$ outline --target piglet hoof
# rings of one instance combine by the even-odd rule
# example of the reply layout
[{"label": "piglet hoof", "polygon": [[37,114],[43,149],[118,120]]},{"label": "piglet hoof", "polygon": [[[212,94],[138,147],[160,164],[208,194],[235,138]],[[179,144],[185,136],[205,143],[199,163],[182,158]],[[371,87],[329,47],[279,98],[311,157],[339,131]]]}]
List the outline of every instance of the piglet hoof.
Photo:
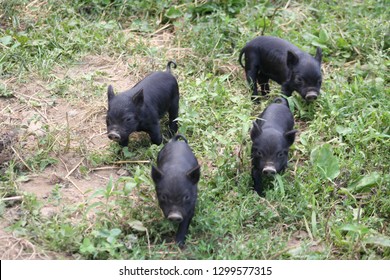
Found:
[{"label": "piglet hoof", "polygon": [[265,192],[263,188],[258,188],[254,187],[254,189],[259,196],[261,197],[265,197]]},{"label": "piglet hoof", "polygon": [[177,246],[181,249],[183,249],[185,246],[185,240],[183,239],[176,239],[175,242]]}]

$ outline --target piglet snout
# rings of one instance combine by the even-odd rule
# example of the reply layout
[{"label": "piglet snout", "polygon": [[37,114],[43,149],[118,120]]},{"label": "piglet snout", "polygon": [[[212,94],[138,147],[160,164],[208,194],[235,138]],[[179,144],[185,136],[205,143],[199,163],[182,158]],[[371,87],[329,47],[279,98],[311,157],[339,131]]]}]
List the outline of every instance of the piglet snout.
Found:
[{"label": "piglet snout", "polygon": [[112,131],[108,133],[108,138],[111,140],[118,142],[122,139],[121,138],[119,134],[120,133],[114,132],[116,131]]},{"label": "piglet snout", "polygon": [[271,166],[265,166],[262,172],[265,175],[275,175],[277,173],[275,167]]},{"label": "piglet snout", "polygon": [[171,221],[178,222],[182,222],[183,218],[182,214],[179,212],[170,212],[168,216],[168,219]]},{"label": "piglet snout", "polygon": [[316,100],[318,96],[318,93],[314,91],[310,91],[306,94],[305,98],[307,102],[308,101],[310,102]]}]

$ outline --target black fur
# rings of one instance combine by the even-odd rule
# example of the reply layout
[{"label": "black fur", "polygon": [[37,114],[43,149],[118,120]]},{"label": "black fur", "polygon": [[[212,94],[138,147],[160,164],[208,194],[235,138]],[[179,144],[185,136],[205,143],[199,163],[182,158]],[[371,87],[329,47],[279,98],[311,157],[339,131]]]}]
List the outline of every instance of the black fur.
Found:
[{"label": "black fur", "polygon": [[[165,217],[169,218],[171,213],[176,213],[182,217],[176,235],[176,242],[180,245],[184,244],[186,235],[188,231],[189,225],[194,215],[197,196],[197,186],[200,176],[200,167],[196,158],[188,145],[186,138],[182,135],[178,134],[169,141],[158,154],[157,162],[157,166],[152,166],[152,178],[155,184],[159,205],[163,212]],[[181,137],[184,141],[178,141]]]},{"label": "black fur", "polygon": [[170,136],[174,135],[177,131],[178,127],[175,120],[178,116],[179,106],[179,92],[177,80],[171,73],[170,68],[171,63],[176,69],[176,64],[169,60],[166,71],[162,72],[161,71],[152,73],[139,82],[131,89],[117,95],[115,95],[111,84],[108,88],[108,96],[107,129],[109,138],[124,146],[128,146],[128,138],[131,133],[137,131],[146,131],[150,136],[152,144],[160,145],[162,141],[162,137],[160,129],[160,120],[168,111],[169,115],[169,120]]},{"label": "black fur", "polygon": [[[247,80],[253,91],[252,98],[256,99],[258,95],[257,83],[261,86],[261,92],[263,96],[269,92],[269,79],[273,80],[282,86],[282,93],[289,97],[295,89],[302,97],[308,101],[316,99],[319,94],[322,81],[321,69],[322,51],[318,46],[315,57],[313,57],[292,44],[282,39],[269,36],[260,36],[247,43],[245,47],[240,51],[239,58],[239,63],[245,70]],[[245,53],[245,66],[242,62],[242,57]]]},{"label": "black fur", "polygon": [[250,134],[253,143],[252,146],[252,176],[254,184],[254,188],[259,195],[264,195],[264,187],[262,181],[262,177],[266,169],[269,169],[277,173],[282,171],[286,168],[288,160],[288,152],[289,148],[293,143],[295,139],[295,135],[297,131],[293,129],[294,123],[293,116],[288,106],[287,100],[283,98],[276,98],[263,112],[253,124]]}]

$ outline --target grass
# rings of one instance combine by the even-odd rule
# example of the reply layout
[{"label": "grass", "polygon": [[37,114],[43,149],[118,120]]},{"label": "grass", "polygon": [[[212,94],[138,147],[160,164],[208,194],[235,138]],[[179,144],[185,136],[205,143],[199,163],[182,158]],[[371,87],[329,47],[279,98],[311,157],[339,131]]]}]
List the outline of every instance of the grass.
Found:
[{"label": "grass", "polygon": [[[237,1],[152,1],[92,0],[33,1],[11,0],[0,2],[0,65],[1,137],[12,130],[18,130],[18,136],[1,153],[11,155],[0,163],[0,213],[7,225],[7,233],[27,240],[43,253],[53,253],[59,258],[92,259],[390,259],[390,231],[389,76],[389,13],[385,1],[339,2],[335,4],[321,1]],[[123,90],[152,71],[164,70],[167,60],[177,60],[178,68],[173,71],[178,79],[180,94],[179,132],[186,136],[202,167],[197,207],[185,248],[180,250],[173,242],[176,227],[164,219],[158,206],[149,170],[161,147],[150,146],[147,137],[135,136],[129,147],[123,149],[105,139],[106,85],[122,82]],[[263,33],[282,37],[314,55],[316,45],[322,47],[324,80],[320,97],[314,104],[306,104],[297,94],[289,98],[299,134],[291,149],[289,169],[268,182],[270,188],[262,199],[251,188],[249,130],[254,120],[281,88],[273,82],[271,94],[258,104],[252,104],[243,71],[237,61],[239,52],[246,42]],[[30,181],[64,165],[68,168],[60,180],[47,183],[48,195],[43,199],[23,187]],[[63,107],[76,110],[77,127],[64,119],[54,120],[51,113]],[[75,187],[79,179],[92,180],[79,199],[70,203],[66,196],[70,190],[79,195]],[[99,181],[92,181],[98,169],[113,171]],[[104,139],[103,150],[89,143],[95,138]],[[48,204],[55,206],[55,212],[45,216],[43,211]],[[107,73],[105,67],[112,67],[113,72]],[[39,124],[32,130],[32,120]],[[22,199],[6,200],[21,195]],[[21,111],[32,112],[27,117]]]}]

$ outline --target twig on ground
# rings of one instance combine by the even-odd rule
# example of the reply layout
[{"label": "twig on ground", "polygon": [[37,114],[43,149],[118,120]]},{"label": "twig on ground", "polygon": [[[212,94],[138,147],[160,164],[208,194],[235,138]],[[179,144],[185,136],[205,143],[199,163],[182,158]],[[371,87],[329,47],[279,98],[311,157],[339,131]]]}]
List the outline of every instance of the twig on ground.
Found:
[{"label": "twig on ground", "polygon": [[23,196],[12,196],[14,197],[9,197],[1,198],[1,201],[9,201],[22,200],[23,198]]},{"label": "twig on ground", "polygon": [[36,108],[34,106],[33,109],[47,122],[45,123],[49,123],[49,121],[47,117],[41,112]]},{"label": "twig on ground", "polygon": [[113,164],[119,164],[134,163],[150,163],[150,160],[137,160],[133,161],[118,161]]},{"label": "twig on ground", "polygon": [[122,167],[118,166],[107,166],[105,167],[99,167],[91,169],[90,170],[90,171],[94,171],[107,170],[115,169],[119,169]]},{"label": "twig on ground", "polygon": [[67,166],[63,160],[62,157],[59,157],[60,160],[63,164],[67,172],[68,174],[69,172],[69,170]]},{"label": "twig on ground", "polygon": [[287,9],[290,4],[291,0],[288,0],[288,1],[285,6],[284,9]]},{"label": "twig on ground", "polygon": [[69,118],[69,114],[70,113],[66,112],[66,144],[64,150],[65,153],[68,153],[70,149],[70,144],[71,140],[70,135],[70,129]]},{"label": "twig on ground", "polygon": [[30,172],[34,172],[33,171],[27,164],[23,159],[14,148],[13,146],[10,146],[13,151],[22,162],[25,166]]},{"label": "twig on ground", "polygon": [[82,195],[84,201],[85,195],[84,193],[77,185],[71,178],[67,178],[67,180],[69,180],[75,187]]},{"label": "twig on ground", "polygon": [[68,172],[68,173],[65,177],[66,180],[77,168],[84,160],[86,158],[84,157]]},{"label": "twig on ground", "polygon": [[160,32],[165,29],[169,28],[171,25],[172,24],[167,24],[165,25],[154,32],[149,36],[152,36]]}]

